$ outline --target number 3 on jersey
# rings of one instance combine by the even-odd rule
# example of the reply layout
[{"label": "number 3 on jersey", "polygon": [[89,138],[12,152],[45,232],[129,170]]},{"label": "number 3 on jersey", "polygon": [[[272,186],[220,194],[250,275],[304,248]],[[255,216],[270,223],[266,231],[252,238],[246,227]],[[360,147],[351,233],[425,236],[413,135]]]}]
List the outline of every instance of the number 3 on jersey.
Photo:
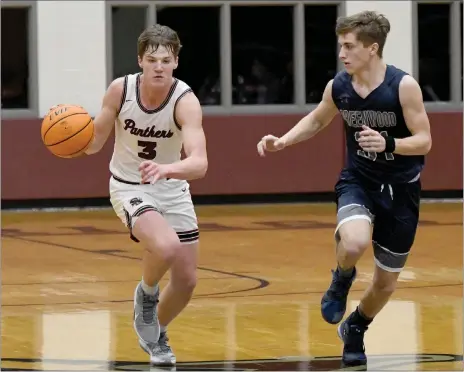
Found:
[{"label": "number 3 on jersey", "polygon": [[150,160],[151,160],[155,159],[157,154],[156,150],[157,144],[156,142],[146,141],[140,141],[139,139],[138,143],[138,147],[142,147],[142,151],[138,152],[138,156],[143,159]]},{"label": "number 3 on jersey", "polygon": [[[364,157],[370,160],[374,161],[377,159],[377,155],[379,155],[375,152],[368,152],[361,150],[357,150],[357,155],[360,156]],[[391,153],[384,153],[387,161],[390,160],[394,160],[394,155]],[[355,139],[358,143],[360,136],[360,132],[355,132]],[[387,131],[383,131],[379,133],[386,138],[388,135]]]}]

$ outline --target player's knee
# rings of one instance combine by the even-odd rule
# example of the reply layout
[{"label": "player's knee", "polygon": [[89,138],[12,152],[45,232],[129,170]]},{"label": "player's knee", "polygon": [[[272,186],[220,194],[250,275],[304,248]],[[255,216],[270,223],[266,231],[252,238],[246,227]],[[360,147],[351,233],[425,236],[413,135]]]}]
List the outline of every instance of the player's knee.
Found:
[{"label": "player's knee", "polygon": [[396,290],[398,278],[400,273],[398,272],[387,271],[376,266],[376,269],[373,280],[372,284],[374,291],[380,294],[381,293],[384,295],[390,295]]},{"label": "player's knee", "polygon": [[177,243],[173,241],[173,242],[166,240],[157,240],[156,242],[153,240],[147,239],[142,241],[146,250],[153,255],[153,260],[161,260],[170,266],[174,263],[178,249]]},{"label": "player's knee", "polygon": [[357,256],[363,253],[370,245],[370,237],[368,234],[364,234],[355,230],[350,231],[345,231],[341,236],[341,241],[343,249],[344,254],[348,256]]},{"label": "player's knee", "polygon": [[180,289],[184,292],[189,293],[193,293],[194,289],[196,288],[197,282],[197,277],[195,273],[191,273],[186,275],[185,279],[181,282],[179,283]]},{"label": "player's knee", "polygon": [[191,295],[196,287],[197,281],[197,265],[198,243],[193,243],[189,244],[183,244],[174,264],[171,268],[171,272],[170,283],[177,292],[181,292],[186,295]]},{"label": "player's knee", "polygon": [[375,280],[374,278],[373,284],[373,288],[376,293],[381,294],[384,296],[388,296],[394,293],[396,289],[397,284],[397,280],[388,280],[390,281],[384,280]]},{"label": "player's knee", "polygon": [[186,285],[185,286],[188,291],[193,292],[196,287],[197,283],[197,278],[196,274],[193,274],[193,275],[189,277],[190,278],[186,281]]},{"label": "player's knee", "polygon": [[170,264],[174,263],[177,255],[181,247],[181,243],[175,234],[168,234],[165,236],[159,236],[155,239],[150,240],[147,244],[147,248],[153,253],[159,257],[165,262]]},{"label": "player's knee", "polygon": [[192,293],[196,287],[197,283],[197,278],[196,271],[192,270],[186,270],[184,271],[177,271],[172,273],[171,278],[171,285],[179,292],[188,293]]},{"label": "player's knee", "polygon": [[166,228],[161,234],[160,229],[153,229],[154,220],[150,214],[158,212],[147,212],[138,219],[133,228],[133,233],[149,252],[155,255],[158,259],[162,259],[164,262],[172,264],[175,260],[176,256],[181,248],[180,240],[174,230]]}]

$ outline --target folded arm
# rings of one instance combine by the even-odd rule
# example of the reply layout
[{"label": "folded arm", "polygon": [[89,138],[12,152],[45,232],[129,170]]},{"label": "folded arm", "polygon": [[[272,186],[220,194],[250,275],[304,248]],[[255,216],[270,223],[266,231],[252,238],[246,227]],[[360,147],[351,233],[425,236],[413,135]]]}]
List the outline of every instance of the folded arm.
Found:
[{"label": "folded arm", "polygon": [[431,149],[432,143],[429,120],[424,106],[422,94],[420,87],[416,80],[410,76],[405,76],[402,80],[399,87],[399,95],[404,117],[408,128],[412,135],[405,138],[395,138],[395,148],[394,153],[402,155],[426,155]]},{"label": "folded arm", "polygon": [[191,180],[201,178],[205,176],[208,166],[206,143],[205,135],[203,130],[202,121],[202,109],[199,101],[193,93],[189,93],[180,99],[176,106],[175,115],[176,121],[181,127],[181,133],[183,141],[183,145],[186,158],[178,162],[169,165],[167,175],[168,178]]}]

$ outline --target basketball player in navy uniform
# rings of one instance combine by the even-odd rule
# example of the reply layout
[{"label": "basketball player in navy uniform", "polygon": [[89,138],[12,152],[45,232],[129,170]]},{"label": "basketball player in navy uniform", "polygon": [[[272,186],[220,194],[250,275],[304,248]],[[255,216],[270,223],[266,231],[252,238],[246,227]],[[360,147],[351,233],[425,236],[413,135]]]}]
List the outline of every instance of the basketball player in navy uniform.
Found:
[{"label": "basketball player in navy uniform", "polygon": [[[199,236],[197,220],[187,181],[204,177],[208,166],[206,144],[202,123],[202,110],[198,99],[186,83],[173,77],[173,72],[177,67],[181,45],[177,33],[168,27],[156,25],[145,30],[138,38],[138,61],[142,72],[115,79],[110,85],[103,99],[102,109],[95,119],[95,137],[86,154],[94,154],[101,149],[114,127],[115,133],[114,150],[110,165],[112,176],[110,182],[110,197],[115,212],[128,229],[133,240],[141,243],[144,249],[141,280],[135,288],[133,323],[140,346],[150,355],[151,363],[159,365],[174,365],[177,359],[168,343],[166,327],[188,304],[196,284],[196,271]],[[170,273],[169,281],[160,296],[159,282],[169,269]],[[187,157],[181,161],[181,148]]]},{"label": "basketball player in navy uniform", "polygon": [[418,222],[421,185],[420,174],[424,164],[424,157],[431,149],[430,127],[419,85],[412,77],[403,71],[383,61],[382,53],[390,27],[389,21],[382,15],[372,11],[366,11],[347,17],[337,19],[336,32],[340,46],[339,56],[346,68],[327,84],[320,104],[281,138],[266,134],[257,145],[260,156],[264,156],[266,151],[277,151],[313,137],[330,123],[337,113],[341,113],[345,129],[347,149],[347,162],[335,186],[337,209],[337,225],[335,230],[337,267],[332,272],[332,281],[321,302],[322,317],[329,323],[338,324],[345,314],[348,294],[351,286],[356,277],[356,263],[372,242],[375,260],[375,269],[372,282],[364,294],[359,305],[338,327],[338,334],[344,344],[342,359],[344,366],[365,366],[367,362],[364,345],[364,334],[375,317],[386,304],[395,289],[398,277],[405,264],[414,241]]}]

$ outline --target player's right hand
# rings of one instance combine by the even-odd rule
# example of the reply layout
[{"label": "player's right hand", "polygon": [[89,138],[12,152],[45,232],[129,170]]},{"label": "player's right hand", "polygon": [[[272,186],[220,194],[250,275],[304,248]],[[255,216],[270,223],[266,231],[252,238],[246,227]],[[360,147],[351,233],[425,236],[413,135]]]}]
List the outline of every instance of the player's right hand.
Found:
[{"label": "player's right hand", "polygon": [[275,152],[281,150],[285,147],[285,144],[283,140],[275,136],[271,135],[265,135],[259,142],[257,146],[257,149],[260,156],[264,157],[266,151],[271,152]]}]

